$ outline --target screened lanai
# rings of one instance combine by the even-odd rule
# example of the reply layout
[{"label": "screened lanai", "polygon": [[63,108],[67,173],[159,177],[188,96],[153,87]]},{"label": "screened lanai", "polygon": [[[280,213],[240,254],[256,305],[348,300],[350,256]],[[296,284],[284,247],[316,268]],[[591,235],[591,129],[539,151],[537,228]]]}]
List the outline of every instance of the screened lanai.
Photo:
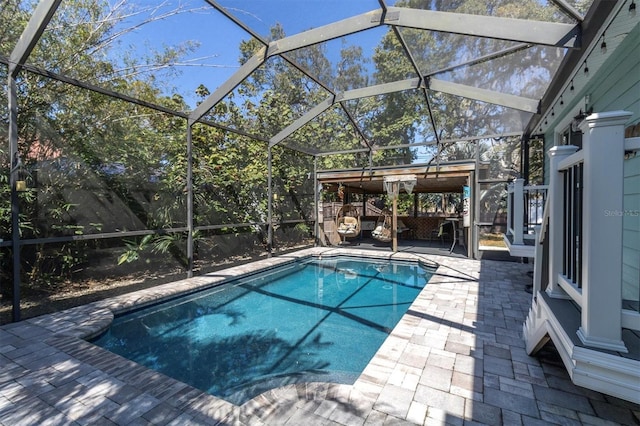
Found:
[{"label": "screened lanai", "polygon": [[419,165],[427,170],[448,162],[470,161],[486,170],[468,182],[477,201],[477,228],[488,225],[479,217],[494,217],[504,199],[504,183],[516,176],[533,174],[522,167],[523,158],[531,158],[529,139],[535,138],[538,118],[548,110],[559,67],[580,57],[580,50],[612,2],[599,2],[583,1],[564,0],[428,1],[353,0],[349,1],[130,1],[8,0],[0,10],[0,69],[6,102],[1,104],[2,132],[7,142],[1,147],[0,290],[4,301],[12,300],[14,321],[20,318],[21,292],[56,291],[66,282],[188,276],[205,272],[214,264],[236,262],[289,247],[315,243],[319,198],[318,174],[328,170],[360,170],[363,174],[377,167]]}]

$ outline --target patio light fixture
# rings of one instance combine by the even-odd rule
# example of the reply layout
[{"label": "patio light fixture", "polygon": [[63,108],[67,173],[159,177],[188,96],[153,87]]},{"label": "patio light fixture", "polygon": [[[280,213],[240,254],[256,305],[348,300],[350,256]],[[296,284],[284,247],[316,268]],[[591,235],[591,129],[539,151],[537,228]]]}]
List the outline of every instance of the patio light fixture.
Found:
[{"label": "patio light fixture", "polygon": [[14,155],[13,167],[11,171],[12,176],[15,172],[15,190],[18,192],[25,192],[27,189],[27,180],[28,174],[23,167],[23,164],[17,152]]}]

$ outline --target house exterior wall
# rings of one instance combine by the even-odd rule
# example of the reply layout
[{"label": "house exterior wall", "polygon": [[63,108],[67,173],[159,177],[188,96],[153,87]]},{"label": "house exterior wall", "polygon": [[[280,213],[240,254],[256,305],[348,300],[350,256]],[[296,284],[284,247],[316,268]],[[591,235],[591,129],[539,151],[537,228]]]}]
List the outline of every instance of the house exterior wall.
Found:
[{"label": "house exterior wall", "polygon": [[[640,402],[640,372],[634,331],[640,330],[640,314],[638,304],[640,296],[640,214],[634,214],[640,207],[640,133],[640,115],[640,17],[629,10],[629,2],[616,2],[614,8],[588,46],[584,46],[580,57],[574,58],[575,68],[563,70],[563,81],[556,84],[557,91],[547,94],[539,121],[532,123],[544,137],[547,154],[545,172],[545,183],[552,182],[547,200],[551,232],[545,234],[545,245],[537,244],[534,290],[539,297],[533,297],[531,310],[523,328],[528,354],[534,354],[550,338],[558,350],[573,382],[590,389],[597,389],[635,403]],[[583,210],[578,224],[574,215],[566,214],[564,200],[574,201],[581,196]],[[577,147],[564,146],[578,127],[582,130],[582,151],[568,154]],[[570,170],[568,182],[557,170]],[[562,272],[567,264],[573,267],[568,275]],[[573,280],[577,268],[581,287]],[[608,49],[601,49],[605,36]],[[573,232],[579,224],[583,233]],[[574,303],[581,307],[577,312]],[[576,333],[580,342],[576,344]]]},{"label": "house exterior wall", "polygon": [[[594,112],[620,111],[628,111],[633,114],[625,127],[640,124],[640,53],[640,26],[636,25],[608,60],[598,71],[584,88],[574,97],[569,109],[575,111],[582,107],[585,96],[589,97]],[[623,263],[622,268],[623,300],[639,302],[640,296],[640,151],[635,156],[624,161],[624,188],[623,235]],[[555,145],[560,145],[559,136],[553,132],[555,127],[570,121],[570,117],[556,117],[555,123],[545,135],[545,152]],[[545,184],[549,183],[549,158],[545,156]],[[624,308],[640,309],[637,304],[625,304]]]},{"label": "house exterior wall", "polygon": [[[585,87],[576,87],[577,92],[569,101],[565,98],[567,109],[577,113],[578,108],[582,108],[584,97],[588,95],[594,112],[601,112],[621,110],[632,112],[632,117],[627,125],[640,124],[640,25],[636,25],[629,29],[622,32],[629,32],[623,41],[591,79]],[[544,148],[546,153],[553,146],[560,144],[557,136],[554,132],[555,126],[562,122],[566,124],[569,117],[563,117],[556,114],[554,123],[551,123],[544,135]],[[549,184],[549,159],[545,157],[544,183]],[[590,61],[592,70],[598,60],[596,52]],[[628,26],[629,22],[623,19],[622,22],[616,22],[611,25]],[[610,34],[609,30],[604,34]]]},{"label": "house exterior wall", "polygon": [[640,122],[640,26],[636,26],[609,61],[599,71],[589,91],[595,112],[622,110],[634,113],[629,124]]},{"label": "house exterior wall", "polygon": [[[594,111],[624,110],[634,113],[628,126],[640,123],[640,53],[640,28],[636,27],[632,33],[627,37],[618,54],[598,76],[598,82],[593,88],[592,96],[594,103]],[[623,307],[638,310],[638,302],[640,298],[640,152],[634,157],[624,161],[623,237],[622,296],[624,301],[637,302],[633,304],[624,303]]]}]

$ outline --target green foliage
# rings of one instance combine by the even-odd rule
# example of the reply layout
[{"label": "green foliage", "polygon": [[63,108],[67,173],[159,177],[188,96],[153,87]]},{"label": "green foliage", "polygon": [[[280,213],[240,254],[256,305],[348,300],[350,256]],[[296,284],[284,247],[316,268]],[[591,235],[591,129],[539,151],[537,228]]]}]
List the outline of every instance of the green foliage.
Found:
[{"label": "green foliage", "polygon": [[121,254],[118,258],[118,265],[125,263],[130,263],[139,259],[140,257],[140,253],[147,248],[153,237],[152,235],[145,235],[139,242],[135,240],[125,240],[126,251]]},{"label": "green foliage", "polygon": [[[132,230],[160,230],[186,226],[188,153],[186,145],[188,120],[66,84],[38,74],[23,71],[18,75],[19,154],[33,178],[28,191],[20,194],[20,233],[23,238],[67,237]],[[203,124],[192,126],[194,207],[195,226],[267,222],[268,143],[270,139],[331,95],[323,85],[338,93],[365,86],[416,77],[416,71],[392,29],[382,39],[371,60],[364,57],[362,48],[343,41],[338,62],[333,68],[325,44],[321,43],[288,53],[289,59],[318,78],[318,83],[281,58],[271,57],[203,118],[262,138],[258,140]],[[435,131],[443,140],[503,132],[505,108],[427,91],[437,123],[434,131],[427,117],[423,92],[409,91],[344,102],[328,110],[286,139],[285,143],[311,152],[344,151],[371,145],[397,148],[366,153],[345,153],[317,158],[319,169],[332,169],[410,163],[416,158],[416,150],[405,146],[435,140]],[[28,60],[31,64],[181,112],[189,109],[181,95],[165,95],[161,89],[175,77],[171,65],[198,47],[192,42],[147,49],[144,55],[117,48],[119,37],[136,28],[123,28],[126,17],[137,12],[135,4],[102,0],[64,1]],[[511,94],[526,79],[523,96],[536,96],[560,58],[552,48],[530,47],[532,54],[516,56],[518,61],[497,61],[460,68],[437,77]],[[314,184],[306,177],[313,169],[313,158],[284,148],[282,143],[271,148],[275,220],[312,220]],[[494,52],[509,46],[508,42],[403,28],[401,32],[422,72],[433,72],[464,61],[479,54]],[[548,20],[557,18],[552,9],[535,0],[452,1],[399,0],[397,6]],[[490,162],[490,178],[503,178],[519,164],[519,142],[514,140],[485,140],[475,143],[452,143],[428,149],[443,161],[478,158]],[[25,246],[26,273],[33,280],[54,280],[69,276],[86,262],[86,255],[74,244]],[[140,260],[143,253],[172,253],[185,264],[183,232],[158,233],[127,241],[123,253],[117,258],[120,265]],[[25,26],[36,2],[5,0],[0,11],[0,55],[9,55]],[[8,180],[8,154],[0,146],[0,238],[9,238],[11,211]],[[242,64],[265,46],[253,39],[241,43],[238,60]],[[271,28],[270,40],[286,37],[281,25]],[[499,191],[491,191],[482,199],[487,203],[499,203]],[[203,102],[212,92],[202,84],[195,91]],[[400,197],[399,211],[409,212],[412,199]],[[534,70],[526,76],[514,72],[515,67]],[[6,122],[7,105],[0,105],[0,117]],[[1,81],[7,81],[6,66],[0,66]],[[352,126],[352,119],[361,125],[361,134]],[[578,2],[578,9],[586,7],[586,0]],[[63,266],[51,266],[52,257]],[[308,232],[301,223],[298,232]],[[516,124],[522,117],[512,116]],[[436,205],[440,200],[424,201]]]},{"label": "green foliage", "polygon": [[295,229],[299,232],[304,233],[308,233],[310,232],[310,228],[308,224],[304,223],[299,223],[295,225]]},{"label": "green foliage", "polygon": [[[20,194],[20,231],[22,238],[40,238],[82,235],[138,228],[159,229],[185,225],[186,151],[185,146],[186,120],[88,91],[41,76],[23,71],[18,77],[18,99],[20,107],[18,126],[20,158],[34,178],[28,191]],[[28,60],[44,68],[80,79],[179,111],[188,109],[180,96],[165,97],[160,94],[160,72],[144,73],[141,69],[160,70],[193,47],[188,45],[168,47],[163,53],[150,51],[147,57],[116,56],[113,49],[118,36],[131,29],[115,28],[121,19],[132,10],[122,2],[112,8],[107,2],[87,0],[63,3]],[[54,283],[67,277],[87,260],[87,252],[79,242],[66,244],[28,245],[22,249],[25,272],[31,284],[42,282]],[[0,53],[12,49],[30,12],[28,3],[10,1],[0,12]],[[5,195],[0,201],[0,230],[5,238],[10,231],[10,201],[8,184],[0,184],[0,192]],[[154,239],[155,250],[168,251],[173,240],[163,235]],[[3,170],[2,179],[8,179],[8,170]]]}]

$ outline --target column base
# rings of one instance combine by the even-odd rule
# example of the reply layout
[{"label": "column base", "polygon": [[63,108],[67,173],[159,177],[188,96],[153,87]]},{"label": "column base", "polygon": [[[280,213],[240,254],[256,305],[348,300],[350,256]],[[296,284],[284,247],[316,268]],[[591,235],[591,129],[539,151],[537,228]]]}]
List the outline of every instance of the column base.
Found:
[{"label": "column base", "polygon": [[622,340],[601,338],[590,336],[587,335],[582,327],[580,327],[577,334],[583,344],[588,347],[593,348],[602,349],[625,353],[628,353],[628,350]]},{"label": "column base", "polygon": [[571,298],[560,286],[560,285],[556,283],[555,285],[549,285],[545,291],[548,296],[552,298],[559,299],[570,300]]}]

